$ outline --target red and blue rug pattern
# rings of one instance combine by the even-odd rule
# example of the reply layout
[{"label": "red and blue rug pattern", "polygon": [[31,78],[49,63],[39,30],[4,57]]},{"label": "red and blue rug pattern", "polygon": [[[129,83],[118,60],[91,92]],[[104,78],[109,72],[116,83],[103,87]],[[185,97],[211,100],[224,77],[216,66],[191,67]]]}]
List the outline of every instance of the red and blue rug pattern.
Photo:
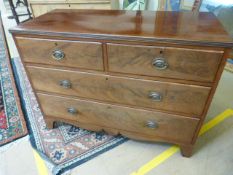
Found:
[{"label": "red and blue rug pattern", "polygon": [[25,123],[24,117],[22,112],[19,99],[15,85],[14,79],[12,73],[11,67],[9,61],[9,57],[6,45],[4,31],[0,21],[0,146],[1,146],[12,141],[21,137],[27,134],[27,129]]},{"label": "red and blue rug pattern", "polygon": [[[7,129],[7,121],[4,109],[4,104],[2,95],[2,91],[0,90],[0,129],[5,130]],[[1,89],[1,85],[0,84],[0,89]]]}]

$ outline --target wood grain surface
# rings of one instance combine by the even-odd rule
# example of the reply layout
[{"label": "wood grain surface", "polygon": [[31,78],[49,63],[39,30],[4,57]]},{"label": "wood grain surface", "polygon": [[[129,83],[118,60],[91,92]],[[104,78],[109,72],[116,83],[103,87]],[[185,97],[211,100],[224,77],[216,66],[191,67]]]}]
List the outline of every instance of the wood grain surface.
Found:
[{"label": "wood grain surface", "polygon": [[[174,115],[163,113],[130,108],[113,105],[106,104],[102,103],[98,103],[85,100],[81,100],[72,98],[68,98],[43,94],[38,93],[38,97],[43,111],[45,115],[53,117],[64,118],[68,120],[76,120],[81,123],[92,124],[101,126],[105,126],[111,128],[116,128],[120,130],[132,131],[149,135],[163,137],[167,139],[171,139],[186,143],[190,143],[195,130],[199,119],[193,119]],[[148,121],[152,121],[158,124],[158,127],[154,129],[148,128],[146,125]],[[70,107],[77,109],[77,114],[74,115],[67,112],[67,108]]]},{"label": "wood grain surface", "polygon": [[181,44],[182,43],[194,45],[205,45],[227,47],[233,47],[233,42],[215,15],[210,12],[201,12],[197,13],[189,12],[154,11],[135,11],[113,10],[67,10],[56,10],[24,23],[11,29],[10,32],[21,34],[34,34],[54,36],[64,36],[72,38],[74,37],[98,39],[123,40],[150,42],[165,42]]},{"label": "wood grain surface", "polygon": [[[107,46],[109,62],[109,71],[142,75],[164,77],[189,80],[202,81],[212,82],[214,79],[224,51],[204,50],[191,49],[168,47],[136,46],[128,45],[112,44],[108,44]],[[163,58],[168,64],[167,68],[163,70],[156,69],[156,68],[152,63],[155,58]]]},{"label": "wood grain surface", "polygon": [[[108,102],[113,102],[117,103],[151,108],[163,110],[179,112],[189,114],[195,117],[201,116],[204,107],[210,90],[210,88],[206,87],[173,83],[146,80],[142,80],[131,78],[119,77],[101,74],[97,74],[57,69],[27,66],[33,86],[37,90],[51,92],[67,95],[83,97],[91,99],[95,99]],[[155,101],[148,97],[151,92],[155,92],[160,93],[162,98],[161,101]],[[59,84],[63,80],[68,80],[71,84],[71,88],[65,88]]]},{"label": "wood grain surface", "polygon": [[[75,67],[89,69],[99,70],[103,70],[102,46],[101,43],[93,42],[85,42],[62,40],[49,40],[45,39],[27,38],[21,38],[16,37],[16,41],[21,52],[21,58],[26,62],[39,63],[44,64],[55,65],[59,65],[71,67]],[[55,60],[52,56],[53,50],[59,50],[63,51],[65,55],[64,59],[60,60]]]}]

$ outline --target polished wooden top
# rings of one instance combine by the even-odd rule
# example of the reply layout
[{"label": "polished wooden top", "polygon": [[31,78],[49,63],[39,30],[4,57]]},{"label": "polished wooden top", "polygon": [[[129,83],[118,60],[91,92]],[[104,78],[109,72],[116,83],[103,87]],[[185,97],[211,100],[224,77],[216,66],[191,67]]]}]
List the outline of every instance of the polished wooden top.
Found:
[{"label": "polished wooden top", "polygon": [[158,42],[167,42],[187,44],[193,44],[230,47],[233,47],[233,42],[220,23],[214,15],[214,14],[207,12],[201,12],[197,13],[191,12],[181,12],[159,11],[155,12],[149,11],[134,11],[112,10],[72,10],[55,10],[30,21],[21,24],[10,30],[12,33],[33,34],[58,36],[86,38],[94,38],[104,40],[124,40],[135,41]]}]

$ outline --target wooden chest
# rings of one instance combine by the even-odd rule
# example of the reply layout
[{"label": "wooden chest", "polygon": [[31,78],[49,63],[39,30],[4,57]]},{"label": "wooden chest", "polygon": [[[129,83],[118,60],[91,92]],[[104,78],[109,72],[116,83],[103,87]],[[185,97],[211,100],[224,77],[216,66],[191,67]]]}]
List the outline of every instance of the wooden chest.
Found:
[{"label": "wooden chest", "polygon": [[191,156],[192,149],[204,120],[222,72],[227,57],[233,44],[225,31],[214,15],[210,13],[174,12],[145,12],[137,11],[133,12],[113,10],[55,10],[11,29],[21,57],[35,92],[48,127],[52,129],[54,121],[61,121],[94,131],[104,130],[112,134],[121,134],[130,138],[151,141],[159,141],[173,143],[179,145],[184,156]]},{"label": "wooden chest", "polygon": [[28,3],[31,9],[34,18],[49,12],[55,9],[68,9],[66,10],[75,9],[111,9],[111,3],[116,1],[104,0],[28,0]]}]

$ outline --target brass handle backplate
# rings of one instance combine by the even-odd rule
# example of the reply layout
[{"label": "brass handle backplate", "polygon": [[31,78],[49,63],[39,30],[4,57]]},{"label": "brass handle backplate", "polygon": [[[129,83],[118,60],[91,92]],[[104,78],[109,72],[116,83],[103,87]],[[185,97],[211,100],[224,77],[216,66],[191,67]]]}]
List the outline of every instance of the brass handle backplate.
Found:
[{"label": "brass handle backplate", "polygon": [[164,58],[155,58],[152,62],[152,64],[156,69],[163,70],[167,68],[168,66],[168,64]]},{"label": "brass handle backplate", "polygon": [[152,121],[148,121],[145,123],[146,127],[153,129],[159,128],[157,127],[159,126],[157,122]]},{"label": "brass handle backplate", "polygon": [[149,92],[149,93],[148,97],[152,100],[155,101],[159,101],[157,102],[162,101],[162,94],[158,92]]},{"label": "brass handle backplate", "polygon": [[67,107],[67,112],[73,115],[77,114],[78,112],[78,110],[77,109],[73,107],[69,107],[68,109]]},{"label": "brass handle backplate", "polygon": [[64,88],[68,89],[71,88],[71,84],[72,85],[70,81],[68,80],[61,80],[59,83],[59,85],[63,87]]},{"label": "brass handle backplate", "polygon": [[61,50],[56,50],[58,49],[54,50],[52,53],[52,56],[54,59],[59,61],[60,60],[64,59],[65,57],[65,53]]}]

